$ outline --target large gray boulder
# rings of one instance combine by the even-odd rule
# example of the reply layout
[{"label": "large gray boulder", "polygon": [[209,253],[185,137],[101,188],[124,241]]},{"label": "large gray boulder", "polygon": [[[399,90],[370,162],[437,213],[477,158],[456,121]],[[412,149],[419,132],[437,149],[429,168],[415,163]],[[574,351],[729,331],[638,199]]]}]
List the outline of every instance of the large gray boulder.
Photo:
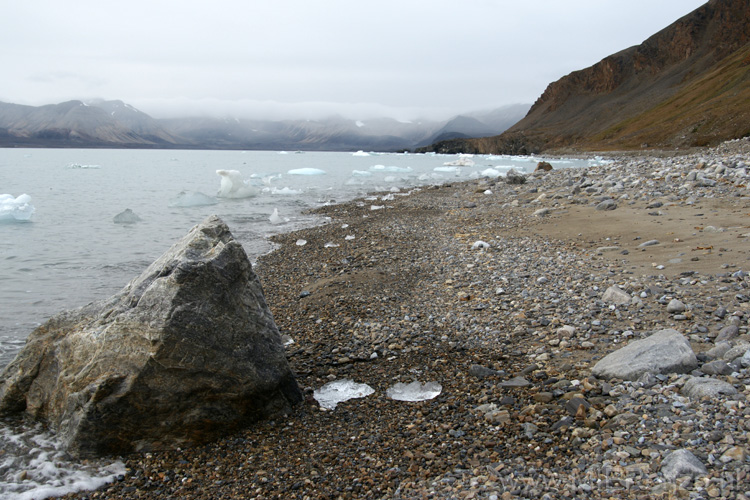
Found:
[{"label": "large gray boulder", "polygon": [[75,455],[99,455],[184,447],[207,442],[261,419],[286,412],[303,397],[287,362],[278,330],[263,295],[261,286],[242,247],[219,218],[213,215],[192,230],[140,275],[113,297],[56,315],[31,333],[24,348],[0,375],[0,415],[23,414],[40,421],[56,431]]},{"label": "large gray boulder", "polygon": [[636,380],[645,373],[663,374],[674,373],[686,373],[698,367],[698,361],[687,339],[679,332],[673,329],[663,329],[646,338],[631,342],[626,346],[609,354],[595,364],[592,370],[593,375],[600,378],[616,378],[628,380]]}]

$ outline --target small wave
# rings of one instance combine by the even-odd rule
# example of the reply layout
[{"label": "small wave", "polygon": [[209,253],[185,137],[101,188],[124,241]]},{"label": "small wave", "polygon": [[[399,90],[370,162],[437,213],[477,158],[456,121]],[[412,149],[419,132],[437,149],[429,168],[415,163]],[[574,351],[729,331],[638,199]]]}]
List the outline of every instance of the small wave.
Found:
[{"label": "small wave", "polygon": [[41,425],[30,426],[19,422],[9,423],[5,422],[0,425],[0,446],[4,451],[0,465],[0,500],[37,500],[83,490],[91,490],[113,481],[127,472],[122,461],[92,460],[84,462],[72,459],[64,450],[59,440],[52,434],[42,429]]}]

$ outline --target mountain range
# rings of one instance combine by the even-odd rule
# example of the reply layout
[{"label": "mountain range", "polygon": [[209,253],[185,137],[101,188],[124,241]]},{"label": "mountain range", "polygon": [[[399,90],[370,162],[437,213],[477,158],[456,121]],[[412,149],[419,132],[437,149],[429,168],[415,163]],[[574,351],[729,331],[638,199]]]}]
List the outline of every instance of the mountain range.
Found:
[{"label": "mountain range", "polygon": [[0,102],[0,147],[67,147],[215,149],[356,151],[361,150],[392,151],[409,150],[445,139],[481,137],[500,133],[518,121],[529,110],[529,105],[512,105],[489,111],[456,116],[449,120],[404,122],[389,118],[360,121],[334,116],[319,120],[290,120],[276,121],[240,118],[220,118],[197,117],[157,119],[121,101],[96,100],[87,102],[76,100],[36,107]]},{"label": "mountain range", "polygon": [[544,151],[598,151],[687,148],[714,145],[722,141],[750,135],[750,2],[746,0],[712,0],[635,46],[618,52],[589,67],[572,73],[550,84],[522,120],[500,135],[475,139],[454,139],[439,142],[421,150],[453,153],[529,154]]}]

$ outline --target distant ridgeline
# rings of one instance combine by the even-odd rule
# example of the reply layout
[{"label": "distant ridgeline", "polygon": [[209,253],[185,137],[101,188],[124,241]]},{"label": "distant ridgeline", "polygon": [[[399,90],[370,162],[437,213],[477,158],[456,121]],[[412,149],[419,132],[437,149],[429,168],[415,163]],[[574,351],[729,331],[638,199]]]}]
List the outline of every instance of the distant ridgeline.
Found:
[{"label": "distant ridgeline", "polygon": [[574,72],[549,85],[524,118],[501,135],[476,139],[454,139],[436,143],[421,150],[448,153],[505,154],[529,154],[544,151],[665,149],[715,145],[723,141],[750,135],[750,3],[746,0],[712,0],[649,38],[641,44],[609,56],[591,67]]},{"label": "distant ridgeline", "polygon": [[147,148],[274,150],[339,151],[398,151],[409,150],[445,139],[489,136],[502,132],[526,115],[530,105],[511,105],[492,110],[456,116],[450,120],[403,122],[388,117],[361,121],[335,116],[319,120],[288,120],[278,121],[251,119],[193,117],[158,120],[121,101],[98,100],[89,102],[73,101],[36,107],[0,102],[0,147]]}]

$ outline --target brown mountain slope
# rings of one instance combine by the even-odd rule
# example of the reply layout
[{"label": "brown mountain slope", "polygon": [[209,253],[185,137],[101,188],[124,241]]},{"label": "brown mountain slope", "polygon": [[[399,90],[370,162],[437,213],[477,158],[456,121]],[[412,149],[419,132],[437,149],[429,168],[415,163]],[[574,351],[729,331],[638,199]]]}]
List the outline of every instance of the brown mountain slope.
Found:
[{"label": "brown mountain slope", "polygon": [[746,0],[712,0],[638,45],[609,56],[591,67],[572,73],[549,85],[524,119],[500,136],[435,144],[431,149],[444,152],[507,153],[528,153],[554,149],[601,150],[635,149],[644,147],[671,148],[710,145],[729,139],[750,135],[750,2]]}]

